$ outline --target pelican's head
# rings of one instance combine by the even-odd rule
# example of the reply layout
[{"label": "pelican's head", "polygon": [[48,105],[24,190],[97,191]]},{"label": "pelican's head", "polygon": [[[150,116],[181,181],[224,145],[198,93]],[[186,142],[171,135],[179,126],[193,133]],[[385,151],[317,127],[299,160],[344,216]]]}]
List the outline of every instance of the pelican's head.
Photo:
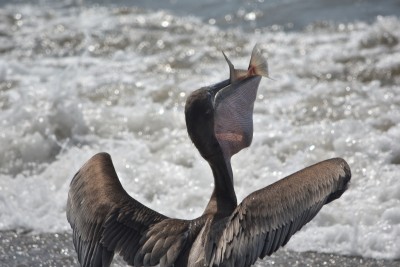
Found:
[{"label": "pelican's head", "polygon": [[207,160],[216,155],[223,155],[227,160],[234,154],[238,152],[243,148],[249,146],[252,140],[253,128],[252,116],[254,103],[261,76],[252,76],[232,83],[228,80],[216,84],[209,87],[203,87],[193,92],[187,99],[185,109],[185,114],[187,129],[190,137],[202,156]]}]

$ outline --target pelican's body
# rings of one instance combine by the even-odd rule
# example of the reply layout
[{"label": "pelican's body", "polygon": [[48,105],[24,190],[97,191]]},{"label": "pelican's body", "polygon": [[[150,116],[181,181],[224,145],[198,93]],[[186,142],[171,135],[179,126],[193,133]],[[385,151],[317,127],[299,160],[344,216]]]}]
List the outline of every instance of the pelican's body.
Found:
[{"label": "pelican's body", "polygon": [[115,253],[119,253],[128,264],[135,266],[199,266],[250,266],[259,258],[269,255],[288,242],[291,236],[314,217],[322,206],[341,196],[346,189],[351,176],[349,167],[345,161],[339,158],[327,160],[306,168],[271,185],[252,193],[238,205],[233,185],[233,176],[230,162],[231,156],[250,145],[253,133],[252,114],[258,86],[262,76],[268,76],[266,61],[261,60],[257,49],[255,47],[248,71],[236,70],[227,58],[231,73],[230,79],[209,87],[202,88],[192,93],[188,98],[185,109],[186,122],[189,135],[202,156],[210,165],[214,178],[214,190],[202,216],[193,220],[184,220],[169,218],[148,208],[129,196],[120,183],[109,155],[105,153],[100,153],[92,157],[78,172],[72,180],[67,202],[67,217],[73,229],[73,238],[79,261],[82,266],[109,266]]}]

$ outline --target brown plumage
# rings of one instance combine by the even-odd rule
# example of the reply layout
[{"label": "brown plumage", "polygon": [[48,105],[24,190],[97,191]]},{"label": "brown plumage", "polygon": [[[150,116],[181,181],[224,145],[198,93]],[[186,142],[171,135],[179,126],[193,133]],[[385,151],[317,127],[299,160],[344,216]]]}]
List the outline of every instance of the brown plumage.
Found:
[{"label": "brown plumage", "polygon": [[[324,205],[340,197],[347,188],[351,175],[349,165],[342,159],[338,158],[327,160],[306,168],[260,190],[253,192],[238,205],[233,185],[233,178],[230,160],[231,156],[250,145],[253,133],[252,113],[258,87],[261,77],[256,73],[263,73],[250,64],[248,75],[224,81],[215,85],[199,89],[191,94],[186,102],[185,115],[189,136],[203,157],[210,165],[214,178],[214,190],[202,216],[193,220],[184,220],[169,218],[148,208],[128,195],[119,181],[110,156],[105,153],[99,153],[86,162],[72,180],[69,192],[67,206],[67,218],[73,230],[73,240],[81,266],[109,266],[115,253],[120,254],[127,263],[134,266],[192,266],[250,266],[258,259],[271,254],[287,243],[292,235],[313,218]],[[229,60],[231,73],[236,73]],[[261,59],[252,60],[259,63]]]}]

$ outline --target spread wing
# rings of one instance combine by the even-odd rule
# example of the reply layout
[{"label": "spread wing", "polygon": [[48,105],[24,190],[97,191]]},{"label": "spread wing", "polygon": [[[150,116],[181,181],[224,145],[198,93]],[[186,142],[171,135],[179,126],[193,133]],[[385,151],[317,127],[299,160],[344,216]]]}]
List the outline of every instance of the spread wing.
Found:
[{"label": "spread wing", "polygon": [[118,252],[128,264],[135,266],[152,266],[160,263],[160,266],[171,266],[182,250],[187,240],[191,222],[182,220],[171,219],[148,208],[129,196],[120,183],[109,155],[105,153],[99,153],[91,158],[79,171],[74,177],[70,186],[67,205],[67,218],[73,230],[73,241],[81,266],[109,266],[112,260],[114,252]]},{"label": "spread wing", "polygon": [[347,187],[351,177],[350,168],[343,159],[335,158],[314,165],[304,169],[260,190],[253,193],[246,197],[233,213],[226,225],[225,229],[215,243],[209,255],[210,266],[251,266],[258,258],[262,258],[266,255],[270,255],[280,247],[285,245],[293,234],[299,230],[315,216],[324,204],[340,197]]},{"label": "spread wing", "polygon": [[240,81],[235,82],[218,92],[215,98],[214,105],[214,127],[215,135],[226,157],[230,157],[251,144],[253,133],[253,113],[254,103],[256,99],[257,91],[261,78],[261,76],[254,76]]}]

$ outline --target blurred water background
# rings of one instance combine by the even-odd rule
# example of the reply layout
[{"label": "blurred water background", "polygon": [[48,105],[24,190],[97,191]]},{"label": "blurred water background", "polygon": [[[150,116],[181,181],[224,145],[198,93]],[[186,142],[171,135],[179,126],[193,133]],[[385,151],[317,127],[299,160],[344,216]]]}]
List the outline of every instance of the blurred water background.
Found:
[{"label": "blurred water background", "polygon": [[[48,254],[38,246],[26,245],[26,238],[38,237],[38,242],[49,242],[56,247],[60,245],[49,236],[64,236],[70,229],[65,217],[65,207],[69,182],[81,165],[95,153],[105,150],[111,154],[123,185],[131,195],[144,204],[169,216],[190,219],[201,214],[212,191],[212,173],[187,136],[183,111],[186,98],[194,89],[226,79],[230,73],[220,50],[226,52],[236,67],[246,68],[253,45],[258,43],[268,57],[271,76],[275,81],[265,79],[261,82],[255,107],[253,145],[232,159],[236,191],[240,201],[248,194],[308,165],[332,157],[343,157],[349,162],[353,175],[351,187],[341,199],[323,208],[318,216],[290,240],[287,246],[288,251],[314,251],[387,260],[400,259],[400,20],[400,1],[345,0],[331,1],[326,0],[190,1],[177,0],[167,1],[4,1],[0,3],[0,166],[0,227],[3,245],[14,241],[14,252],[5,252],[0,258],[1,266],[34,265]],[[68,235],[61,242],[60,255],[74,256]],[[36,260],[29,256],[36,250]],[[335,262],[332,266],[346,266]],[[59,266],[70,264],[62,261]]]}]

